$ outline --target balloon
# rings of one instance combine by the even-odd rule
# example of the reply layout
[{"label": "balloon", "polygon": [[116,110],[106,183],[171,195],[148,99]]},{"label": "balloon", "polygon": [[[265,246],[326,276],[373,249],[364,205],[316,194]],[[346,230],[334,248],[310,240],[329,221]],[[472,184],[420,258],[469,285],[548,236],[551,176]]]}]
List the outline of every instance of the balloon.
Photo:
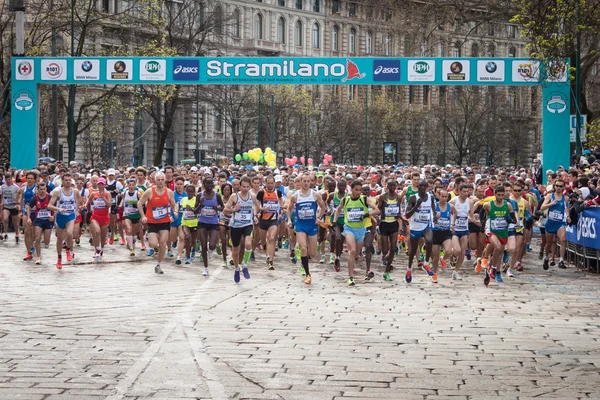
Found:
[{"label": "balloon", "polygon": [[243,158],[244,160],[248,160],[249,158],[249,154],[246,152],[243,153]]},{"label": "balloon", "polygon": [[327,155],[327,157],[328,161],[332,161],[332,157],[333,159],[332,155]]},{"label": "balloon", "polygon": [[305,163],[305,159],[302,155],[302,157],[300,157],[300,161],[303,165]]},{"label": "balloon", "polygon": [[298,157],[296,156],[295,155],[292,159],[294,164],[296,164],[298,160]]},{"label": "balloon", "polygon": [[362,166],[358,166],[357,170],[360,171],[364,170],[363,169],[363,167]]},{"label": "balloon", "polygon": [[273,168],[277,167],[276,166],[276,163],[273,161],[268,164],[268,165]]},{"label": "balloon", "polygon": [[308,160],[307,160],[309,165],[312,165],[313,163],[313,159],[312,158],[308,158]]},{"label": "balloon", "polygon": [[326,159],[324,159],[323,162],[324,165],[328,165],[329,161]]},{"label": "balloon", "polygon": [[235,159],[238,163],[242,158],[242,156],[240,154],[236,154],[235,157]]},{"label": "balloon", "polygon": [[265,149],[265,153],[271,153],[272,149],[269,147],[268,147]]},{"label": "balloon", "polygon": [[260,154],[259,158],[259,162],[262,163],[264,162],[264,154]]}]

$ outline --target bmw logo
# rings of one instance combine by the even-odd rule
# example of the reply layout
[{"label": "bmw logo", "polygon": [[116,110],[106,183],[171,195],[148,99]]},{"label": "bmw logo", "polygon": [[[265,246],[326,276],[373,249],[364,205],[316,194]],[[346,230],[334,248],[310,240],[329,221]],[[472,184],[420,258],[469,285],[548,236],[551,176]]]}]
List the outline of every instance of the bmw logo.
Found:
[{"label": "bmw logo", "polygon": [[90,72],[92,69],[92,63],[89,61],[83,61],[81,67],[84,72]]},{"label": "bmw logo", "polygon": [[487,63],[485,67],[486,71],[491,74],[492,73],[496,72],[497,68],[497,66],[495,62],[491,61]]}]

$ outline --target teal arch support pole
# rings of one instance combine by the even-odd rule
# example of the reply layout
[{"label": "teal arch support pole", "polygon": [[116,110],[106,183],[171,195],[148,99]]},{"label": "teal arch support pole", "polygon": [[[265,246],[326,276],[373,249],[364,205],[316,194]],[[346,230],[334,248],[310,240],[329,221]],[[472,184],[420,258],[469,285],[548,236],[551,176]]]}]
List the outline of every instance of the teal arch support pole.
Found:
[{"label": "teal arch support pole", "polygon": [[[13,78],[12,83],[11,114],[11,148],[10,153],[11,159],[10,166],[18,169],[31,168],[38,164],[37,158],[38,150],[38,144],[39,94],[37,82],[33,80],[18,80]],[[34,62],[32,59],[26,60],[20,67],[22,71],[27,68],[34,68]],[[13,57],[13,72],[17,67],[17,59]]]},{"label": "teal arch support pole", "polygon": [[[543,86],[542,96],[543,98],[542,103],[543,107],[542,114],[542,161],[544,171],[551,169],[555,172],[558,166],[563,166],[567,171],[570,164],[570,91],[569,82],[563,83],[545,83]],[[543,175],[544,183],[546,182],[545,172]]]}]

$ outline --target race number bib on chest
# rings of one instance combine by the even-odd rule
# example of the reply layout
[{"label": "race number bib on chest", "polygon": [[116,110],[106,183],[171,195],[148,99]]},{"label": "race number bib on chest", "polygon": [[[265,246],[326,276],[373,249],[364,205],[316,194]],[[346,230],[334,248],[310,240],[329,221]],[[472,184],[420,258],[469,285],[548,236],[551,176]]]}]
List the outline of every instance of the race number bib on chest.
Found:
[{"label": "race number bib on chest", "polygon": [[155,207],[152,209],[152,213],[153,219],[158,220],[166,218],[168,215],[168,207],[164,206],[158,206],[160,207]]}]

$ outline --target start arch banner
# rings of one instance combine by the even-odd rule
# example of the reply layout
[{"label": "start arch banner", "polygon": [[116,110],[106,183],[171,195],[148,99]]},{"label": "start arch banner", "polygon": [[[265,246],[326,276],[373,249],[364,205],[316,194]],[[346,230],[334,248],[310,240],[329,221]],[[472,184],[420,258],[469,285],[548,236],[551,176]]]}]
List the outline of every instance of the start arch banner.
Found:
[{"label": "start arch banner", "polygon": [[539,60],[509,58],[472,58],[372,57],[331,58],[313,57],[77,57],[20,57],[12,59],[11,165],[17,168],[31,168],[37,164],[38,132],[38,85],[68,84],[85,85],[149,85],[153,84],[196,85],[226,84],[257,85],[303,84],[310,85],[417,85],[450,86],[478,85],[483,86],[543,86],[543,92],[543,162],[545,169],[569,164],[569,114],[570,102],[567,63],[547,74],[546,67]]}]

